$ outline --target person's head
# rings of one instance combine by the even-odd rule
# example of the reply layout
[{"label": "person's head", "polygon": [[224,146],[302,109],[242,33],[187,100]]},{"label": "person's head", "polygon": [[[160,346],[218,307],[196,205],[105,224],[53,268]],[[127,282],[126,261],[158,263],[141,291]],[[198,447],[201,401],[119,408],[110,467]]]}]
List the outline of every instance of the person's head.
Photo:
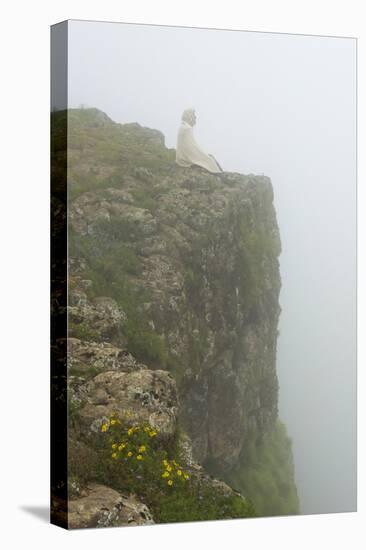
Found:
[{"label": "person's head", "polygon": [[194,126],[196,123],[196,117],[195,110],[192,108],[191,108],[184,110],[184,111],[182,115],[182,120],[192,126]]}]

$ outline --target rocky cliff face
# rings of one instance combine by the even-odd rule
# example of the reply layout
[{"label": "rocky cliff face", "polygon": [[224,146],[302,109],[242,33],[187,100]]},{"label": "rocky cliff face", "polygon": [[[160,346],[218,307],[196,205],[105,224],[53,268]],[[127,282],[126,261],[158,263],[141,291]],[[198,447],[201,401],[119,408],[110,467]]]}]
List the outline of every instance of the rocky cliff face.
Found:
[{"label": "rocky cliff face", "polygon": [[[71,112],[71,141],[69,145],[71,198],[70,205],[71,240],[70,273],[75,286],[71,293],[71,318],[77,320],[78,311],[89,307],[85,326],[99,337],[126,346],[150,367],[169,370],[177,380],[180,402],[180,421],[192,439],[194,455],[199,462],[212,461],[225,470],[235,465],[249,432],[264,433],[277,417],[276,347],[280,283],[279,267],[280,239],[273,202],[273,191],[269,178],[228,173],[220,177],[197,167],[181,168],[174,163],[174,152],[165,148],[162,135],[156,131],[129,124],[117,125],[97,111],[93,118],[88,110],[89,119],[78,118]],[[108,164],[108,170],[98,163],[99,142],[95,143],[97,134],[102,145],[110,131],[129,142],[129,153],[123,147]],[[75,148],[81,142],[72,138],[81,132],[88,136],[81,152]],[[84,186],[74,197],[72,187],[82,181]],[[110,324],[110,333],[106,334],[99,325]],[[94,305],[86,305],[88,290]],[[131,314],[134,318],[126,328],[126,320]]]},{"label": "rocky cliff face", "polygon": [[[260,439],[277,419],[278,385],[276,371],[276,351],[280,282],[278,257],[281,249],[271,182],[267,177],[232,173],[213,175],[198,167],[182,168],[175,164],[175,150],[166,149],[162,133],[134,124],[116,124],[99,110],[70,110],[68,151],[69,173],[69,307],[70,363],[76,383],[75,397],[84,396],[82,415],[90,424],[112,407],[125,405],[127,388],[139,388],[140,394],[159,400],[159,391],[164,393],[165,410],[161,412],[161,426],[173,431],[176,420],[191,439],[194,461],[225,473],[236,466],[250,433]],[[137,398],[135,409],[144,406]],[[172,390],[170,379],[177,385]]]}]

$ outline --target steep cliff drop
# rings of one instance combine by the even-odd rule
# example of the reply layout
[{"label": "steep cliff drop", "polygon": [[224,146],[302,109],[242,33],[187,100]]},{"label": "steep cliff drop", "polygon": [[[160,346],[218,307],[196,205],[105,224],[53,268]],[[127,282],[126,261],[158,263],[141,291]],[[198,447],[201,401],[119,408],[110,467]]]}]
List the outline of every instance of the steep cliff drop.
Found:
[{"label": "steep cliff drop", "polygon": [[[291,446],[284,427],[278,420],[278,383],[276,371],[277,324],[280,312],[279,295],[281,284],[278,259],[281,249],[271,182],[267,177],[226,172],[222,178],[197,167],[182,168],[175,163],[175,150],[166,148],[161,132],[133,124],[116,124],[96,108],[68,111],[69,221],[69,279],[70,394],[75,412],[70,436],[72,440],[70,463],[78,464],[77,454],[88,448],[90,437],[82,438],[101,417],[128,407],[138,419],[155,419],[171,449],[171,440],[183,449],[201,478],[214,485],[222,483],[222,489],[231,499],[241,494],[253,503],[257,515],[298,514],[299,507],[294,480]],[[159,516],[151,502],[149,521],[179,521],[179,517]],[[98,490],[90,482],[100,482],[95,475],[82,493],[84,499]],[[141,497],[141,491],[133,497],[134,521],[142,522],[136,498]],[[228,512],[225,517],[239,517],[254,514],[249,512]],[[76,485],[81,483],[76,466],[71,475]],[[112,500],[118,497],[112,491],[121,489],[118,484],[110,487]],[[209,473],[225,481],[228,485],[211,478]],[[71,506],[76,506],[81,494],[77,494]],[[149,506],[148,497],[142,501]]]}]

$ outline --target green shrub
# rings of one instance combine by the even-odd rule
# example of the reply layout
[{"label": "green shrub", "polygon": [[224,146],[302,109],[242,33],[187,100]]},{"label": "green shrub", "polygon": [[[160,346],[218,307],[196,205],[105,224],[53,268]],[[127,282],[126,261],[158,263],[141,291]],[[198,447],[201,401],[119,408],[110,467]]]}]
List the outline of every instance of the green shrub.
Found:
[{"label": "green shrub", "polygon": [[155,197],[154,189],[149,186],[144,186],[138,189],[134,189],[130,192],[133,196],[135,203],[138,207],[146,209],[153,213],[154,213],[158,206],[158,202]]},{"label": "green shrub", "polygon": [[141,317],[139,323],[129,317],[126,324],[125,331],[127,337],[129,350],[139,361],[144,362],[152,366],[156,366],[162,368],[166,367],[167,359],[167,351],[163,337],[152,331],[144,328],[145,324]]},{"label": "green shrub", "polygon": [[199,521],[210,520],[229,519],[255,517],[256,515],[253,505],[250,502],[238,495],[226,495],[219,489],[204,483],[194,483],[189,486],[184,487],[181,491],[172,492],[166,495],[159,504],[157,501],[153,509],[158,509],[159,523],[172,522]]},{"label": "green shrub", "polygon": [[99,333],[85,322],[77,323],[69,320],[68,325],[68,337],[78,338],[78,339],[90,341],[99,341]]}]

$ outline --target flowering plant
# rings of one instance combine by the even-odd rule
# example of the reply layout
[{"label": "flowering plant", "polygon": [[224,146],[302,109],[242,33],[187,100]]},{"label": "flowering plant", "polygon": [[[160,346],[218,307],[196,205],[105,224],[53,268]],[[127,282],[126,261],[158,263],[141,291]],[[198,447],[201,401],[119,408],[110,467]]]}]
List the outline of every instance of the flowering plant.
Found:
[{"label": "flowering plant", "polygon": [[146,483],[153,483],[157,489],[177,487],[188,482],[191,476],[187,468],[183,467],[175,458],[168,457],[167,451],[162,448],[159,442],[159,430],[148,423],[141,424],[131,423],[126,419],[122,421],[115,412],[108,418],[103,420],[100,429],[105,439],[105,448],[109,450],[109,458],[122,469],[121,476],[127,477],[132,481]]}]

